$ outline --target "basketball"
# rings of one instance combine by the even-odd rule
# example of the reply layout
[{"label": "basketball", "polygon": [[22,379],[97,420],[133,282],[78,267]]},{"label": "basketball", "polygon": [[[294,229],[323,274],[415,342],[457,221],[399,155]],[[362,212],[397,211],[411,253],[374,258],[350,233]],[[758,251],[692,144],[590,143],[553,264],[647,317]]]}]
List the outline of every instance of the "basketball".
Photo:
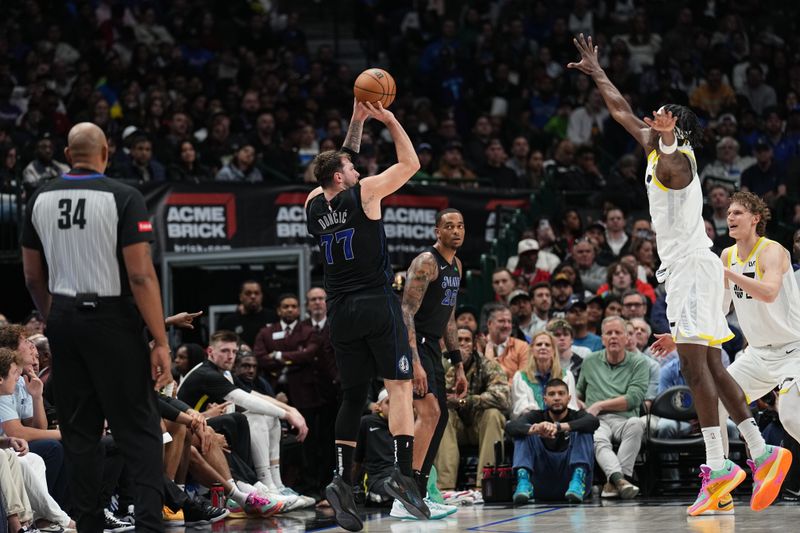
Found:
[{"label": "basketball", "polygon": [[354,85],[354,96],[360,102],[381,103],[384,108],[388,108],[394,101],[396,94],[396,84],[393,78],[389,73],[382,69],[376,68],[371,68],[362,72],[357,78]]}]

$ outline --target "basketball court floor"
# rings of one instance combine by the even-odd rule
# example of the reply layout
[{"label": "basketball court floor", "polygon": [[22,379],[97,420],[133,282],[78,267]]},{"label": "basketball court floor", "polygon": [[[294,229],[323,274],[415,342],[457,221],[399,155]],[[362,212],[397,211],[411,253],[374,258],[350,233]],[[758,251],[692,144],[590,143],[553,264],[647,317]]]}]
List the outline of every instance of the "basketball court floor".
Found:
[{"label": "basketball court floor", "polygon": [[[686,517],[685,511],[688,501],[678,501],[674,499],[640,499],[629,501],[595,499],[581,505],[564,505],[532,504],[522,507],[479,505],[464,507],[447,519],[435,521],[399,521],[388,516],[388,512],[368,511],[364,515],[364,531],[368,533],[428,533],[451,532],[500,533],[526,533],[535,532],[558,533],[578,532],[585,533],[653,533],[682,532],[715,533],[750,532],[755,533],[800,531],[800,508],[796,502],[778,502],[763,512],[755,513],[749,507],[748,499],[735,499],[735,511],[733,516]],[[328,509],[293,513],[276,518],[261,520],[228,520],[205,528],[215,533],[232,532],[253,532],[298,533],[320,531],[339,533],[345,531],[335,525]],[[191,532],[197,529],[169,528],[168,532]]]}]

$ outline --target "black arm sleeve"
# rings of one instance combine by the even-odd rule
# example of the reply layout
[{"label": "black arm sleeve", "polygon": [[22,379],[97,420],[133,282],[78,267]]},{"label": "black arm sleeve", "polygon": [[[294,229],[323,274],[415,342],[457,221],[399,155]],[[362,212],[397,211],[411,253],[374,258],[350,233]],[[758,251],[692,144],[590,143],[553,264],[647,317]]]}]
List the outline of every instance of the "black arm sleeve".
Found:
[{"label": "black arm sleeve", "polygon": [[518,418],[507,423],[506,428],[506,433],[513,438],[523,438],[527,435],[531,425],[541,422],[545,420],[543,411],[537,410],[529,411]]},{"label": "black arm sleeve", "polygon": [[165,402],[181,412],[185,412],[192,407],[187,404],[179,399],[166,396],[160,396]]},{"label": "black arm sleeve", "polygon": [[599,426],[599,419],[583,410],[575,411],[570,410],[570,419],[566,421],[569,423],[570,429],[572,431],[584,433],[593,433]]},{"label": "black arm sleeve", "polygon": [[163,395],[159,395],[158,400],[158,404],[160,416],[165,419],[170,421],[175,422],[181,412],[176,407],[165,401],[165,397]]}]

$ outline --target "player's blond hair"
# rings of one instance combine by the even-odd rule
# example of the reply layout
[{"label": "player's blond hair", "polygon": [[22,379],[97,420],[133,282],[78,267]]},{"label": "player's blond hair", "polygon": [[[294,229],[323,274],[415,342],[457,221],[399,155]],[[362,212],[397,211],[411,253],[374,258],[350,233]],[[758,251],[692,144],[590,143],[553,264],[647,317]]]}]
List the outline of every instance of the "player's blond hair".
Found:
[{"label": "player's blond hair", "polygon": [[756,228],[756,232],[758,236],[764,236],[766,232],[766,226],[771,217],[771,213],[766,203],[758,196],[750,192],[740,192],[733,193],[730,203],[737,203],[743,206],[751,214],[761,216]]}]

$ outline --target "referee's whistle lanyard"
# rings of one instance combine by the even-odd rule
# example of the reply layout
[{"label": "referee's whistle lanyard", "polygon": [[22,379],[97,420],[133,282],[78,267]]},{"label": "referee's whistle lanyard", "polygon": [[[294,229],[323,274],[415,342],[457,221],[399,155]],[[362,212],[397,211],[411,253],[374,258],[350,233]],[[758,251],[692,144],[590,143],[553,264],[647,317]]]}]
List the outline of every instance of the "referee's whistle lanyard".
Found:
[{"label": "referee's whistle lanyard", "polygon": [[105,177],[105,175],[100,173],[92,172],[94,173],[80,174],[72,174],[68,173],[62,174],[62,177],[67,180],[82,180],[95,179]]}]

